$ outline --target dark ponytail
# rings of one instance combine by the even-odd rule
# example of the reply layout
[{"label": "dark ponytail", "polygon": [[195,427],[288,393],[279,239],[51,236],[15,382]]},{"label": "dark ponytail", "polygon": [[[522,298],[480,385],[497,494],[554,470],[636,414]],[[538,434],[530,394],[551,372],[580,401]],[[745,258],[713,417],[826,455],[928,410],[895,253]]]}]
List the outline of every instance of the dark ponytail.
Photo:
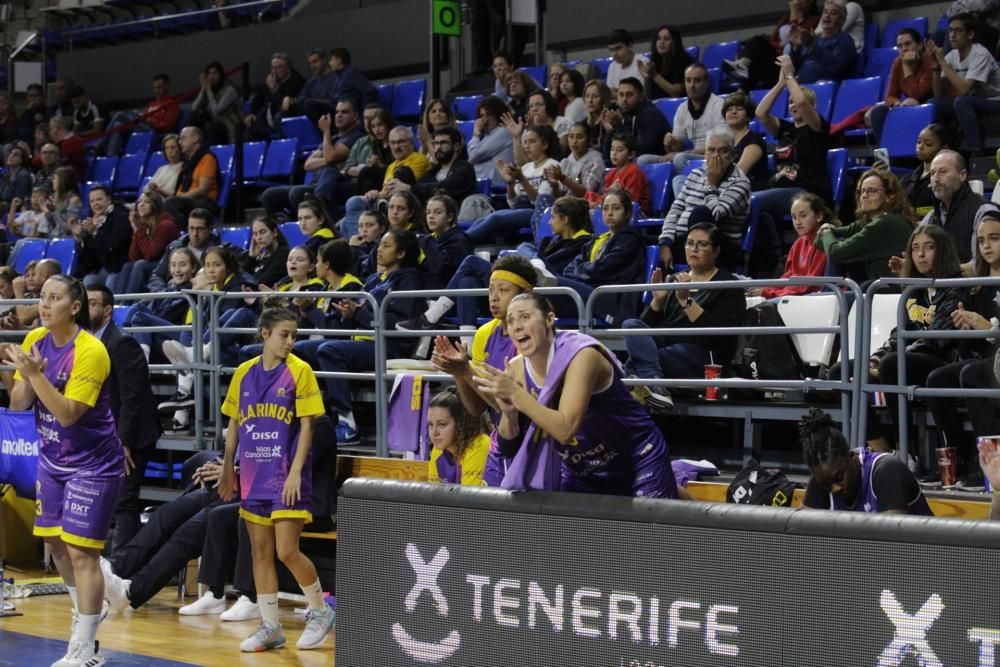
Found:
[{"label": "dark ponytail", "polygon": [[798,425],[799,435],[803,450],[804,460],[808,468],[813,469],[825,464],[848,459],[850,452],[850,448],[842,432],[836,427],[832,418],[829,414],[817,408],[811,408],[808,414],[802,418]]},{"label": "dark ponytail", "polygon": [[50,279],[59,281],[67,287],[67,291],[71,301],[78,301],[81,306],[74,318],[74,323],[83,329],[90,330],[91,323],[90,319],[86,289],[81,280],[64,274],[57,274],[50,277]]}]

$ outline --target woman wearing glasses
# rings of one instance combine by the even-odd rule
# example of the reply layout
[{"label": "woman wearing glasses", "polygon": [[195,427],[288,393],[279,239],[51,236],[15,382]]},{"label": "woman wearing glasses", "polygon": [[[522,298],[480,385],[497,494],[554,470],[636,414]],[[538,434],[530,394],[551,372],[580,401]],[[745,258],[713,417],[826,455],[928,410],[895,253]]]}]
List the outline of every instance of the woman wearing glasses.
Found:
[{"label": "woman wearing glasses", "polygon": [[[628,359],[625,366],[628,376],[649,379],[672,378],[703,378],[706,364],[727,365],[734,355],[737,336],[682,335],[678,336],[625,336]],[[656,291],[639,319],[628,319],[623,324],[623,328],[702,328],[709,327],[728,328],[739,327],[742,323],[746,306],[743,291],[737,287],[733,289]],[[736,280],[735,276],[717,265],[724,237],[712,223],[697,223],[690,228],[684,247],[689,271],[664,277],[661,268],[654,269],[650,282],[715,282]],[[653,411],[672,410],[673,404],[669,389],[652,387],[637,387],[633,394]]]}]

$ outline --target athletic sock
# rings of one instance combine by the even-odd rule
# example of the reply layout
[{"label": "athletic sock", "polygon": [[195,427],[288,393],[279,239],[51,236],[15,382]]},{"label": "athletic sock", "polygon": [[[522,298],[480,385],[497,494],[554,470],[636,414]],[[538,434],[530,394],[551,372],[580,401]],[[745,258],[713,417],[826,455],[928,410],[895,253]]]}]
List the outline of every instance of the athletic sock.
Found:
[{"label": "athletic sock", "polygon": [[73,610],[78,610],[78,605],[77,588],[74,586],[66,586],[71,599]]},{"label": "athletic sock", "polygon": [[193,392],[194,377],[192,372],[179,372],[177,378],[178,388],[178,392],[183,395],[189,395]]},{"label": "athletic sock", "polygon": [[258,601],[260,613],[263,622],[275,625],[279,624],[279,615],[278,598],[277,594],[258,594]]},{"label": "athletic sock", "polygon": [[101,618],[100,614],[79,614],[76,637],[78,641],[84,642],[88,645],[93,644],[96,638],[97,629]]},{"label": "athletic sock", "polygon": [[343,421],[349,425],[352,429],[356,429],[356,424],[354,416],[352,411],[341,415],[339,415],[339,420]]},{"label": "athletic sock", "polygon": [[305,586],[300,585],[301,589],[306,597],[308,601],[309,608],[315,610],[321,610],[325,609],[325,604],[322,587],[318,578],[313,584]]},{"label": "athletic sock", "polygon": [[448,297],[442,296],[431,302],[424,314],[425,319],[430,323],[437,323],[454,305],[454,301]]}]

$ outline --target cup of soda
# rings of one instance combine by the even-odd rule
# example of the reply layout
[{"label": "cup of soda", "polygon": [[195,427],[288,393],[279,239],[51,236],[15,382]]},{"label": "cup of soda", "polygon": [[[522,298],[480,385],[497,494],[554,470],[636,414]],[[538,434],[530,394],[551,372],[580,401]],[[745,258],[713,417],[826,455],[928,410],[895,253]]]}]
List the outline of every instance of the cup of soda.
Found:
[{"label": "cup of soda", "polygon": [[957,476],[957,451],[955,447],[945,447],[936,449],[939,473],[943,488],[955,487]]},{"label": "cup of soda", "polygon": [[[722,369],[722,365],[710,363],[704,365],[704,376],[706,380],[720,377]],[[718,400],[719,396],[718,395],[719,388],[715,386],[708,386],[705,390],[705,400]]]}]

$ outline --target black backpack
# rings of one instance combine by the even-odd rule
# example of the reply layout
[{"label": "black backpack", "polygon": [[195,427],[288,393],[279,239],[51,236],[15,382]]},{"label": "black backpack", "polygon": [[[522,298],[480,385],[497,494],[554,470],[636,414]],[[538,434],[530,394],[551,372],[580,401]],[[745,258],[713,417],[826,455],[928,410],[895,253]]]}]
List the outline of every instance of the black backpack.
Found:
[{"label": "black backpack", "polygon": [[749,504],[778,507],[789,507],[792,501],[793,493],[800,486],[792,482],[779,470],[763,468],[756,459],[750,459],[737,474],[729,486],[726,493],[726,503]]},{"label": "black backpack", "polygon": [[[749,379],[782,380],[801,379],[801,360],[789,334],[749,334],[740,336],[737,343],[737,350],[732,363],[733,372],[738,376]],[[774,303],[766,302],[746,310],[743,325],[747,327],[785,327]]]}]

